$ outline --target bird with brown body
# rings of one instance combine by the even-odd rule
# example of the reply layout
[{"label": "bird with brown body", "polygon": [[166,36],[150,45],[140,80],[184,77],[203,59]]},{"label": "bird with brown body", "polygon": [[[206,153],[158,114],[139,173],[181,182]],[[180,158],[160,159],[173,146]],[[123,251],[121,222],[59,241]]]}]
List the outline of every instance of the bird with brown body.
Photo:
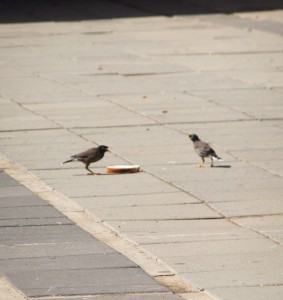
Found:
[{"label": "bird with brown body", "polygon": [[96,148],[92,148],[85,151],[71,156],[71,159],[61,163],[63,164],[75,161],[79,161],[84,163],[85,164],[85,168],[89,171],[88,175],[94,175],[95,173],[91,170],[89,169],[89,165],[100,160],[104,157],[105,152],[109,151],[108,148],[108,146],[101,145]]},{"label": "bird with brown body", "polygon": [[211,165],[209,166],[213,167],[213,159],[221,161],[222,160],[211,147],[209,144],[201,140],[200,139],[196,134],[190,134],[189,137],[192,141],[196,152],[201,158],[202,159],[202,163],[199,164],[198,167],[204,167],[205,159],[205,157],[210,157],[211,159]]}]

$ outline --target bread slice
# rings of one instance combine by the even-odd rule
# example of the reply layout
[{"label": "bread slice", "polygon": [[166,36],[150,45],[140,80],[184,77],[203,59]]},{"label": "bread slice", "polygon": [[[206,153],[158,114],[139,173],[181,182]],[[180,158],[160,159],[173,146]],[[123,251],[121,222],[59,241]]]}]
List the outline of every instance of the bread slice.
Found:
[{"label": "bread slice", "polygon": [[135,173],[140,171],[140,166],[138,165],[116,165],[114,166],[107,166],[106,170],[108,174],[109,173]]}]

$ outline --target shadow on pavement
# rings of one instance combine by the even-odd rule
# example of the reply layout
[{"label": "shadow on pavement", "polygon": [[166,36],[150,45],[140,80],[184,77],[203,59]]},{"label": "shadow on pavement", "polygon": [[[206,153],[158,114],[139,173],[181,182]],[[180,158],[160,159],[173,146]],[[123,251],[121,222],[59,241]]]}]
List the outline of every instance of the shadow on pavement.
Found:
[{"label": "shadow on pavement", "polygon": [[71,21],[100,19],[123,18],[163,15],[167,16],[182,15],[220,13],[230,13],[248,11],[273,10],[283,8],[283,0],[214,0],[216,1],[208,0],[0,0],[0,23],[40,22],[51,21]]}]

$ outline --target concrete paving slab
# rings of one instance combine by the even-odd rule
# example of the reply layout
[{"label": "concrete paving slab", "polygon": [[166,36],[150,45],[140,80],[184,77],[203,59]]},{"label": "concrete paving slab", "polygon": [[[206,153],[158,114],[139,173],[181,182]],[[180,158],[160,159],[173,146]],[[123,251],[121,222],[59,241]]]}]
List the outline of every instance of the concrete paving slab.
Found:
[{"label": "concrete paving slab", "polygon": [[218,298],[221,294],[222,299],[236,300],[240,298],[240,299],[247,300],[252,298],[250,297],[254,297],[259,300],[263,300],[267,297],[272,297],[272,299],[276,300],[280,300],[282,296],[282,292],[283,292],[282,286],[278,285],[280,286],[250,286],[232,287],[214,288],[209,290],[211,290],[211,294]]},{"label": "concrete paving slab", "polygon": [[206,167],[202,169],[196,167],[200,162],[201,160],[195,152],[192,144],[187,150],[187,154],[192,162],[191,164],[169,164],[165,166],[146,166],[146,170],[167,181],[172,182],[176,181],[177,179],[181,181],[186,180],[188,183],[197,185],[202,182],[206,182],[211,184],[217,181],[221,184],[221,182],[225,182],[227,179],[236,181],[240,178],[244,178],[248,181],[256,178],[259,179],[268,179],[271,175],[265,170],[260,169],[257,167],[249,165],[246,162],[232,161],[229,156],[227,158],[225,153],[213,146],[218,155],[222,157],[225,160],[221,162],[214,161],[215,168],[210,168],[210,159],[206,159]]},{"label": "concrete paving slab", "polygon": [[71,106],[68,102],[58,103],[58,107],[55,112],[52,104],[46,104],[26,105],[29,109],[39,114],[45,115],[50,119],[55,121],[65,127],[92,127],[115,126],[122,126],[154,123],[154,122],[144,117],[131,112],[128,110],[111,103],[104,101],[94,99],[93,101],[83,105],[79,102],[73,102]]},{"label": "concrete paving slab", "polygon": [[[158,179],[148,174],[142,172],[133,174],[124,174],[114,175],[110,174],[89,176],[85,175],[86,171],[83,169],[79,172],[75,170],[68,170],[73,173],[67,176],[70,180],[66,181],[66,170],[61,170],[51,171],[48,175],[44,175],[48,172],[35,171],[36,174],[40,174],[46,183],[61,191],[66,195],[72,197],[109,196],[113,196],[137,194],[145,194],[175,192],[175,188],[165,183],[160,183]],[[101,170],[92,168],[98,172]],[[55,175],[52,178],[51,172]],[[139,184],[142,180],[143,185]],[[58,176],[60,176],[60,180],[58,180]],[[105,169],[101,171],[105,172]]]},{"label": "concrete paving slab", "polygon": [[100,209],[96,207],[92,200],[91,202],[84,202],[84,206],[88,211],[88,212],[97,216],[101,219],[106,221],[111,220],[121,220],[125,221],[132,220],[169,220],[182,219],[180,220],[189,219],[197,219],[204,218],[202,219],[213,218],[219,218],[222,216],[204,204],[186,204],[174,205],[152,206],[123,207],[120,207],[117,211],[117,208],[106,208]]},{"label": "concrete paving slab", "polygon": [[[260,252],[272,250],[281,249],[281,246],[277,245],[271,241],[263,238],[259,235],[257,239],[240,239],[230,240],[208,241],[203,241],[192,243],[188,242],[180,243],[171,243],[153,244],[143,245],[143,248],[157,256],[161,259],[165,259],[168,257],[172,257],[189,256],[198,255],[196,256],[205,255],[220,254],[224,255],[234,253],[241,253]],[[178,247],[176,250],[176,245]]]},{"label": "concrete paving slab", "polygon": [[203,286],[207,289],[211,289],[215,287],[243,286],[271,286],[273,281],[276,285],[280,285],[282,275],[280,271],[268,269],[263,270],[259,268],[257,271],[248,269],[241,271],[236,270],[236,271],[201,272],[197,273],[183,273],[182,276],[187,279],[194,282],[198,286]]},{"label": "concrete paving slab", "polygon": [[93,140],[97,140],[99,142],[103,141],[107,144],[112,145],[113,149],[123,147],[127,150],[127,155],[131,153],[131,148],[140,147],[143,149],[143,147],[166,146],[173,145],[180,145],[187,144],[187,138],[184,138],[184,135],[173,130],[168,129],[163,126],[157,125],[152,126],[151,127],[149,123],[148,126],[119,127],[103,128],[77,129],[73,129],[76,133]]},{"label": "concrete paving slab", "polygon": [[214,297],[207,294],[203,292],[201,292],[199,293],[182,294],[181,293],[182,298],[183,298],[187,300],[213,300],[214,298]]},{"label": "concrete paving slab", "polygon": [[167,193],[140,194],[130,195],[112,196],[96,197],[74,198],[74,199],[83,206],[85,206],[87,202],[89,204],[93,203],[94,206],[99,209],[106,208],[116,208],[118,209],[122,207],[129,207],[148,206],[152,207],[153,206],[172,205],[189,204],[195,204],[200,203],[198,200],[184,193],[180,192],[169,192]]},{"label": "concrete paving slab", "polygon": [[[274,51],[274,48],[264,51],[257,52],[257,50],[253,49],[254,45],[250,44],[251,51],[248,53],[246,45],[241,52],[242,45],[239,43],[252,43],[247,40],[251,37],[250,36],[242,37],[238,37],[234,33],[234,41],[229,41],[233,43],[227,43],[224,32],[222,36],[220,31],[216,37],[211,41],[211,45],[205,51],[204,55],[183,55],[174,56],[170,59],[175,63],[189,67],[194,70],[202,71],[217,72],[220,74],[226,74],[231,78],[240,79],[244,78],[239,75],[244,74],[243,70],[248,73],[252,71],[250,68],[255,71],[260,68],[264,68],[268,69],[275,68],[279,65],[282,66],[282,59],[280,54],[280,50]],[[254,85],[254,80],[243,81]],[[237,72],[238,76],[233,77],[231,72]],[[256,43],[259,42],[255,40],[252,42]],[[235,45],[237,49],[235,52]],[[263,81],[259,83],[262,85]]]},{"label": "concrete paving slab", "polygon": [[[281,251],[282,250],[278,249],[273,251],[268,250],[268,251],[244,253],[233,253],[222,255],[224,254],[211,254],[195,256],[178,257],[166,258],[166,261],[170,262],[176,269],[178,273],[191,272],[189,273],[205,272],[209,273],[215,272],[215,273],[223,271],[238,271],[253,270],[255,271],[268,269],[269,270],[273,269],[278,271],[282,268],[281,255]],[[272,252],[272,261],[269,257],[269,252]]]},{"label": "concrete paving slab", "polygon": [[[213,205],[216,209],[220,210],[225,216],[229,217],[250,216],[269,215],[273,215],[282,214],[283,210],[281,203],[281,200],[273,199],[271,197],[267,197],[264,199],[260,199],[253,201],[249,200],[249,201],[214,202]],[[275,190],[275,194],[276,193],[282,198],[283,195],[282,190]]]},{"label": "concrete paving slab", "polygon": [[[117,96],[113,95],[104,96],[103,97],[127,106],[144,115],[154,119],[161,123],[189,122],[199,122],[205,118],[208,121],[235,120],[246,118],[242,114],[201,99],[201,98],[179,93],[168,93],[158,94],[147,94],[146,96],[128,95]],[[178,104],[176,106],[176,99]]]},{"label": "concrete paving slab", "polygon": [[254,179],[247,179],[246,181],[233,179],[224,180],[224,179],[220,182],[216,180],[212,180],[208,183],[196,181],[194,182],[177,181],[173,182],[175,185],[180,187],[184,190],[198,197],[202,198],[203,191],[207,190],[213,192],[211,196],[211,201],[218,202],[218,200],[214,198],[214,192],[217,193],[237,193],[238,199],[249,198],[249,194],[253,194],[255,190],[258,190],[254,193],[259,193],[260,190],[270,189],[270,190],[274,189],[278,192],[282,190],[282,180],[275,176],[271,177]]},{"label": "concrete paving slab", "polygon": [[209,197],[205,194],[204,190],[194,191],[194,195],[199,197],[200,198],[205,201],[209,201],[213,206],[214,201],[216,203],[220,202],[224,203],[225,202],[245,202],[260,201],[263,205],[265,201],[267,205],[269,199],[271,199],[276,202],[280,203],[280,199],[282,199],[282,195],[283,189],[272,189],[268,188],[266,189],[250,190],[240,191],[237,193],[232,193],[229,191],[216,191],[213,193],[213,197]]},{"label": "concrete paving slab", "polygon": [[[249,70],[243,74],[243,72],[236,70],[223,72],[223,74],[225,74],[230,78],[236,79],[249,84],[257,86],[263,86],[269,88],[271,88],[282,87],[283,83],[283,76],[282,71],[276,69],[270,68],[259,68],[256,70]],[[278,118],[282,115],[273,113],[273,118]],[[269,114],[268,110],[267,113],[262,115],[264,116],[262,117],[266,117],[266,115],[270,115]],[[259,113],[262,113],[262,110],[258,110]]]},{"label": "concrete paving slab", "polygon": [[119,232],[125,236],[129,236],[132,241],[136,241],[140,244],[174,243],[206,241],[233,240],[238,237],[238,238],[253,239],[259,236],[257,234],[249,230],[235,225],[227,220],[219,219],[184,220],[180,220],[176,219],[166,220],[148,221],[144,220],[128,221],[113,221],[109,222],[111,226],[115,231]]},{"label": "concrete paving slab", "polygon": [[251,217],[234,219],[236,223],[241,225],[252,229],[257,231],[270,238],[274,239],[279,242],[282,243],[282,237],[283,239],[282,232],[283,234],[282,225],[283,219],[282,215],[277,215],[272,216],[267,216]]},{"label": "concrete paving slab", "polygon": [[280,166],[281,162],[282,153],[282,149],[280,143],[280,141],[277,149],[254,149],[251,151],[247,150],[249,149],[237,150],[233,150],[233,154],[240,158],[244,160],[248,160],[253,163],[253,164],[266,170],[272,171],[273,169],[277,169],[277,166]]},{"label": "concrete paving slab", "polygon": [[[193,93],[199,96],[230,108],[237,110],[259,119],[269,118],[278,118],[278,112],[280,112],[282,108],[282,104],[280,95],[272,90],[260,87],[259,88],[236,90],[231,89],[230,91],[198,91]],[[252,105],[250,100],[252,99]]]},{"label": "concrete paving slab", "polygon": [[15,103],[10,103],[1,105],[2,109],[0,114],[1,118],[0,120],[1,131],[18,130],[27,130],[35,128],[55,128],[59,126],[41,116],[33,114],[33,113],[19,106]]}]

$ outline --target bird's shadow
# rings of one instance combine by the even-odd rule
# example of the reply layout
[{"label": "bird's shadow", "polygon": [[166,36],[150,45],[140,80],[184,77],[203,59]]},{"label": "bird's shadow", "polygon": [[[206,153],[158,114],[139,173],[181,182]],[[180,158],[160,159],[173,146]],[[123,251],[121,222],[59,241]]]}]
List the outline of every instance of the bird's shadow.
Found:
[{"label": "bird's shadow", "polygon": [[94,176],[92,177],[99,176],[106,176],[121,175],[129,175],[142,172],[143,171],[138,171],[140,172],[132,172],[134,173],[129,172],[113,173],[103,173],[87,174],[76,174],[73,176]]},{"label": "bird's shadow", "polygon": [[216,166],[211,167],[213,168],[230,168],[233,166],[229,165],[218,165]]}]

